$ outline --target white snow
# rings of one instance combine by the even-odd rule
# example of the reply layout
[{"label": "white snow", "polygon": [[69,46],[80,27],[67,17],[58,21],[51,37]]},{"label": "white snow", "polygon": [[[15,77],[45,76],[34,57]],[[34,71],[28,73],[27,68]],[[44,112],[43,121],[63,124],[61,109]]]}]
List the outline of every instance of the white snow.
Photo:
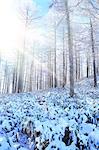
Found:
[{"label": "white snow", "polygon": [[[76,84],[75,91],[75,97],[70,99],[69,94],[69,89],[67,86],[65,89],[57,88],[39,92],[27,93],[0,95],[0,150],[33,150],[35,146],[40,150],[44,149],[47,150],[70,150],[83,149],[82,146],[86,150],[86,148],[93,149],[95,150],[99,148],[99,110],[98,112],[99,104],[99,86],[95,90],[91,84],[92,80],[85,80]],[[69,127],[70,136],[69,139],[67,138],[69,145],[66,144],[63,139],[65,136],[65,129]],[[71,137],[71,142],[70,140]],[[79,147],[80,144],[80,149]]]}]

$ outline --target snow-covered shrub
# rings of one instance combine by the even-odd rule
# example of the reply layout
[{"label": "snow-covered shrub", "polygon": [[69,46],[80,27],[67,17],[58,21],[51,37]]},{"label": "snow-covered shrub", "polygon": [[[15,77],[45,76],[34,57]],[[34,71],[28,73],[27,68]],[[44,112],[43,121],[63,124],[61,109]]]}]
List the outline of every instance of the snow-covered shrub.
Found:
[{"label": "snow-covered shrub", "polygon": [[0,150],[10,150],[11,148],[11,146],[9,142],[5,136],[0,136]]},{"label": "snow-covered shrub", "polygon": [[34,123],[30,120],[28,121],[26,121],[26,122],[22,124],[22,133],[26,134],[27,136],[32,138],[34,133]]},{"label": "snow-covered shrub", "polygon": [[99,130],[98,129],[94,131],[89,134],[88,139],[88,145],[89,149],[93,149],[91,148],[96,149],[98,150],[99,148]]},{"label": "snow-covered shrub", "polygon": [[13,130],[14,126],[14,122],[10,121],[12,120],[4,119],[6,120],[3,120],[2,124],[2,128],[7,132],[9,132]]}]

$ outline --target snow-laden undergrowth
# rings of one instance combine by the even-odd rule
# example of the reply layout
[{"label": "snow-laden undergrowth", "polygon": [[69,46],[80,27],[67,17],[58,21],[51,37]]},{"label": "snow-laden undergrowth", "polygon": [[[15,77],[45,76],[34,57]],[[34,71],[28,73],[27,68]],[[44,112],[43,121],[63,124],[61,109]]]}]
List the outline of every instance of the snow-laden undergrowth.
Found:
[{"label": "snow-laden undergrowth", "polygon": [[75,92],[75,97],[70,99],[69,94],[69,90],[66,86],[66,89],[52,89],[45,91],[30,93],[15,94],[7,95],[1,95],[0,98],[0,150],[32,150],[36,149],[41,150],[83,150],[97,150],[99,147],[99,109],[98,111],[99,105],[99,86],[95,89],[93,88],[91,80],[86,80],[76,84]]}]

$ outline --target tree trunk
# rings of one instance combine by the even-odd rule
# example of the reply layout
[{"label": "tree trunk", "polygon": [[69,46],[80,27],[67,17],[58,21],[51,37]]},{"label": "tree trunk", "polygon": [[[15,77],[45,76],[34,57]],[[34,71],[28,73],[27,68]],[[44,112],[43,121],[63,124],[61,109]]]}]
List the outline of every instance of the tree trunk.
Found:
[{"label": "tree trunk", "polygon": [[54,87],[56,88],[57,87],[57,83],[56,70],[56,22],[55,25],[55,33],[54,37],[55,35],[54,39],[55,37],[54,41],[55,39],[54,48]]},{"label": "tree trunk", "polygon": [[87,55],[87,79],[89,76],[89,63],[88,52]]},{"label": "tree trunk", "polygon": [[96,72],[96,66],[95,59],[95,55],[94,42],[93,31],[93,27],[91,19],[90,18],[90,22],[91,36],[91,40],[92,52],[93,62],[93,66],[94,80],[94,87],[98,86],[97,85],[97,81]]},{"label": "tree trunk", "polygon": [[73,97],[74,95],[74,73],[73,60],[73,48],[72,43],[71,30],[70,17],[68,6],[68,0],[65,0],[66,15],[67,17],[67,23],[68,37],[68,41],[69,55],[69,59],[70,73],[70,96]]},{"label": "tree trunk", "polygon": [[65,57],[66,57],[65,51],[64,40],[65,42],[64,35],[64,27],[63,29],[63,88],[66,84],[66,69],[65,71],[66,67],[66,64],[67,66],[66,61]]}]

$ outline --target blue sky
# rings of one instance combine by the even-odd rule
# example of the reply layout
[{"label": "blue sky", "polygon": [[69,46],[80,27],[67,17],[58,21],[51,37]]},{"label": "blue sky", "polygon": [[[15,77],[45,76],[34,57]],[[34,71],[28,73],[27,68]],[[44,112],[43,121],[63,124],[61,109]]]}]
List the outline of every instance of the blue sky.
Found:
[{"label": "blue sky", "polygon": [[52,0],[34,0],[36,3],[41,9],[40,13],[42,13],[42,15],[46,14],[48,12],[49,6],[50,5]]}]

